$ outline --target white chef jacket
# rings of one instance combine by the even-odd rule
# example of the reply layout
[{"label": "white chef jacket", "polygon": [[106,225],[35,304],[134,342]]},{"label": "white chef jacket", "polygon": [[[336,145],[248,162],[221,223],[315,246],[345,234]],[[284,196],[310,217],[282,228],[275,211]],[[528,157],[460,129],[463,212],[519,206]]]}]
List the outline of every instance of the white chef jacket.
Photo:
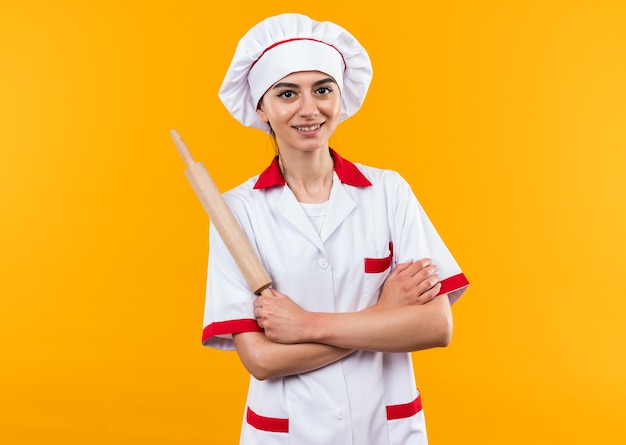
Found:
[{"label": "white chef jacket", "polygon": [[[393,266],[404,261],[431,258],[438,267],[442,285],[441,293],[448,293],[452,303],[459,298],[469,283],[425,214],[406,181],[396,172],[350,163],[331,149],[335,164],[334,178],[325,219],[319,234],[281,175],[276,158],[265,171],[223,195],[272,279],[274,288],[287,295],[307,311],[330,312],[355,312],[377,303],[383,285]],[[420,395],[416,387],[410,354],[358,351],[341,360],[312,372],[260,381],[251,376],[241,436],[241,444],[289,444],[422,445],[427,443]],[[203,335],[204,345],[222,349],[234,349],[232,333],[261,330],[255,320],[253,302],[255,297],[211,223],[209,261]]]}]

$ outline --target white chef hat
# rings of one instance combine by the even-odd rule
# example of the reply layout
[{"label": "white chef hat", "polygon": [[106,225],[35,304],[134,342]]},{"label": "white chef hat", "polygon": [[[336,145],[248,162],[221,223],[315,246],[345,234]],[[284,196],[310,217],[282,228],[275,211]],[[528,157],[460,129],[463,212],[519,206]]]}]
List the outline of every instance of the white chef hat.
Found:
[{"label": "white chef hat", "polygon": [[372,76],[372,68],[368,54],[361,44],[345,29],[331,22],[318,22],[300,14],[282,14],[264,20],[253,27],[240,40],[219,92],[219,97],[231,114],[245,126],[257,128],[269,132],[270,128],[267,124],[260,121],[256,112],[257,106],[264,93],[275,83],[282,78],[294,72],[307,71],[320,71],[333,77],[337,84],[341,93],[341,107],[340,122],[356,113],[364,101]]}]

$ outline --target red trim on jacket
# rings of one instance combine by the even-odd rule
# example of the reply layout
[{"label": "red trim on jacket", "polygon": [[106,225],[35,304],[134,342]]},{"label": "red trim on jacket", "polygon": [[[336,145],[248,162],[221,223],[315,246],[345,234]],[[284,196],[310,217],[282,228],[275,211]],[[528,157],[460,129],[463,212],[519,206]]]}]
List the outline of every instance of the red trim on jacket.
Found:
[{"label": "red trim on jacket", "polygon": [[441,281],[441,288],[438,294],[439,295],[445,294],[459,289],[468,286],[469,282],[463,273],[461,273],[456,275],[449,277]]},{"label": "red trim on jacket", "polygon": [[389,242],[389,247],[390,253],[387,257],[383,258],[365,258],[364,263],[365,273],[381,273],[387,270],[391,266],[393,254],[393,242]]},{"label": "red trim on jacket", "polygon": [[[289,419],[283,418],[279,418],[265,417],[257,414],[248,407],[246,414],[246,422],[253,427],[259,430],[280,433],[289,433]],[[421,394],[416,399],[411,402],[404,404],[392,405],[386,407],[386,413],[388,421],[406,418],[414,416],[422,410]]]},{"label": "red trim on jacket", "polygon": [[422,409],[421,395],[417,395],[419,396],[413,401],[409,403],[396,405],[386,406],[387,420],[394,420],[411,417],[421,411]]},{"label": "red trim on jacket", "polygon": [[247,409],[246,418],[247,423],[259,430],[280,433],[289,433],[289,419],[275,418],[261,416],[255,413],[248,407]]},{"label": "red trim on jacket", "polygon": [[[356,165],[349,161],[344,159],[330,147],[330,153],[334,160],[334,169],[342,183],[354,186],[361,187],[371,186],[371,183],[356,166]],[[269,167],[262,172],[254,185],[254,189],[261,189],[285,185],[285,181],[278,162],[278,155],[273,160]]]},{"label": "red trim on jacket", "polygon": [[203,329],[202,341],[204,342],[215,336],[227,334],[232,334],[244,332],[262,332],[262,329],[258,325],[255,319],[240,319],[236,320],[233,320],[211,323]]}]

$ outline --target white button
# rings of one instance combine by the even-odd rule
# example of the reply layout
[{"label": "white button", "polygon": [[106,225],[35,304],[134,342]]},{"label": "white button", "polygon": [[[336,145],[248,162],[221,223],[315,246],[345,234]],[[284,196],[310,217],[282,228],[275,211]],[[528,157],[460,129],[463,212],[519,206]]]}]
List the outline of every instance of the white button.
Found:
[{"label": "white button", "polygon": [[345,416],[345,414],[343,410],[341,409],[337,409],[336,411],[336,415],[337,419],[343,419]]},{"label": "white button", "polygon": [[329,262],[324,258],[323,258],[318,261],[319,268],[325,269],[329,266]]}]

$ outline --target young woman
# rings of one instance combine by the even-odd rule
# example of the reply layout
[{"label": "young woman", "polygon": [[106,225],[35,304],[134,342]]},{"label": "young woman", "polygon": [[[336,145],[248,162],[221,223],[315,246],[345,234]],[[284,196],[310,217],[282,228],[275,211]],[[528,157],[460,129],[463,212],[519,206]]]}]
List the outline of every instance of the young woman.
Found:
[{"label": "young woman", "polygon": [[410,352],[448,345],[452,330],[451,304],[459,298],[469,283],[425,214],[406,181],[397,172],[351,163],[329,147],[329,139],[339,123],[359,110],[370,83],[372,72],[369,57],[357,40],[344,29],[330,22],[317,22],[299,14],[284,14],[264,20],[250,30],[240,41],[219,95],[230,113],[244,125],[268,131],[274,139],[279,153],[265,171],[223,195],[273,280],[272,298],[253,295],[217,233],[211,225],[209,262],[203,344],[222,349],[235,349],[251,376],[241,436],[241,444],[317,444],[402,445],[427,443],[421,400],[415,384]]}]

